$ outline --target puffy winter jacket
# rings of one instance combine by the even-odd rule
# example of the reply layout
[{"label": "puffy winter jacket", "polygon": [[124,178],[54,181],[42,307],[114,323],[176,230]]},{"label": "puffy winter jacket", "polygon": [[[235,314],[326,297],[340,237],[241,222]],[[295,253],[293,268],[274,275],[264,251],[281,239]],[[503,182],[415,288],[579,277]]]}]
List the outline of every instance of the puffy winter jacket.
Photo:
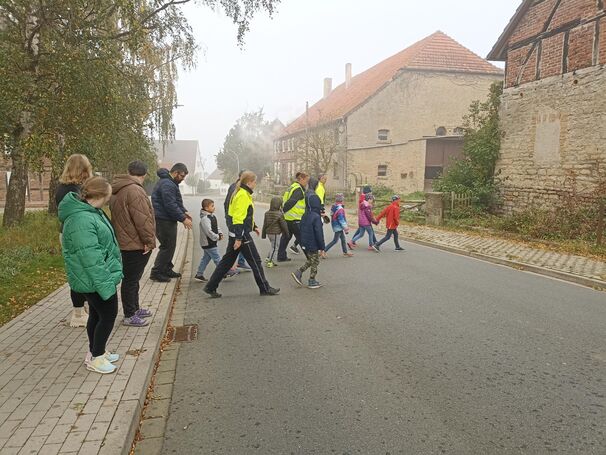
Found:
[{"label": "puffy winter jacket", "polygon": [[325,244],[323,232],[323,225],[320,213],[321,207],[321,203],[319,198],[316,194],[309,196],[306,206],[306,211],[302,218],[300,225],[301,235],[301,246],[308,252],[317,252],[325,249]]},{"label": "puffy winter jacket", "polygon": [[358,217],[358,222],[359,226],[369,226],[376,221],[373,216],[372,211],[372,207],[368,201],[364,200],[359,206]]},{"label": "puffy winter jacket", "polygon": [[186,217],[185,213],[187,212],[183,204],[182,196],[179,189],[179,185],[173,180],[167,169],[158,169],[157,174],[160,179],[155,186],[152,195],[152,202],[155,214],[155,218],[163,220],[183,222]]},{"label": "puffy winter jacket", "polygon": [[287,235],[289,234],[287,223],[286,223],[282,209],[282,198],[278,197],[273,197],[270,203],[270,210],[265,213],[262,231],[262,238],[266,238],[269,235],[276,235],[280,234]]},{"label": "puffy winter jacket", "polygon": [[146,247],[150,250],[154,249],[156,245],[155,220],[152,205],[145,191],[135,177],[128,175],[117,175],[112,185],[112,198],[109,203],[112,216],[112,224],[114,228],[120,249],[126,251],[137,251],[142,250]]},{"label": "puffy winter jacket", "polygon": [[400,211],[399,200],[393,202],[382,211],[377,218],[377,221],[380,221],[384,216],[386,219],[386,225],[387,229],[396,229],[399,225],[400,215]]},{"label": "puffy winter jacket", "polygon": [[116,293],[117,286],[122,278],[122,268],[121,255],[111,223],[102,210],[95,208],[83,201],[74,193],[69,193],[60,204],[58,210],[59,219],[63,224],[62,250],[65,262],[65,267],[68,281],[71,289],[80,293],[98,293],[103,300],[107,300]]},{"label": "puffy winter jacket", "polygon": [[343,204],[335,203],[331,208],[331,225],[334,232],[339,232],[348,229],[345,210]]}]

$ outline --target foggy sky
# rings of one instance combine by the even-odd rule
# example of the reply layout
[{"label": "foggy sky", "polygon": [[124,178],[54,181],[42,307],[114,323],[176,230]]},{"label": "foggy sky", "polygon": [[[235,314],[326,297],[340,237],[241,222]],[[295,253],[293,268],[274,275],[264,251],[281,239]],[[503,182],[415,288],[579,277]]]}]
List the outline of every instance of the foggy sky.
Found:
[{"label": "foggy sky", "polygon": [[304,111],[306,100],[312,104],[322,97],[323,77],[333,77],[333,88],[344,82],[345,63],[352,62],[354,76],[440,29],[480,56],[486,57],[519,5],[520,0],[437,0],[429,1],[407,0],[283,0],[272,20],[265,13],[253,21],[243,48],[239,48],[236,41],[236,27],[220,13],[198,5],[188,5],[184,7],[200,48],[196,70],[188,72],[181,70],[178,83],[179,107],[175,113],[176,139],[198,139],[208,173],[216,168],[214,157],[219,151],[230,128],[243,113],[263,108],[269,121],[278,118],[286,125]]}]

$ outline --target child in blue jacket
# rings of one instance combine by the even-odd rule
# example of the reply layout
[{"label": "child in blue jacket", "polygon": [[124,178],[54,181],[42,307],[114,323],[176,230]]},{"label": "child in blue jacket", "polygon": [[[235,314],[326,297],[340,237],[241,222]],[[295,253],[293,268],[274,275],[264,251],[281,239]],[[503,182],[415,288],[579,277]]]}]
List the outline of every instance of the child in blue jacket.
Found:
[{"label": "child in blue jacket", "polygon": [[299,285],[303,286],[302,275],[310,267],[310,276],[307,287],[311,289],[316,289],[322,286],[316,279],[317,270],[319,263],[320,255],[324,253],[325,247],[321,214],[322,206],[320,198],[314,194],[309,196],[306,206],[306,211],[302,218],[300,225],[301,237],[301,245],[305,252],[307,257],[307,261],[302,267],[291,274],[293,278]]},{"label": "child in blue jacket", "polygon": [[335,203],[331,208],[331,224],[334,234],[334,239],[325,247],[325,253],[327,252],[340,240],[344,257],[352,257],[354,254],[347,251],[347,247],[346,236],[349,232],[348,223],[347,225],[346,215],[343,203],[344,201],[344,195],[340,193],[335,196]]}]

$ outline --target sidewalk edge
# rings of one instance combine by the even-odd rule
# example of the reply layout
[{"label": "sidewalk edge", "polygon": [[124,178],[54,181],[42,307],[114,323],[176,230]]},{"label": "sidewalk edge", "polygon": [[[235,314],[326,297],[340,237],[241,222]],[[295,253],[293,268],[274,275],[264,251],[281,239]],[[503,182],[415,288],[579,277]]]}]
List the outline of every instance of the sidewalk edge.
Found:
[{"label": "sidewalk edge", "polygon": [[[109,431],[99,452],[100,455],[113,455],[117,453],[128,455],[140,424],[141,417],[148,388],[151,382],[155,364],[160,354],[159,349],[168,325],[170,310],[180,287],[181,277],[173,283],[172,290],[163,295],[159,308],[162,312],[162,322],[151,328],[143,346],[145,351],[139,355],[138,360],[142,360],[141,364],[137,363],[135,371],[131,374],[139,376],[139,378],[130,378],[112,421]],[[191,238],[191,231],[186,231],[182,257],[178,265],[178,270],[182,271],[189,258],[187,251]],[[132,398],[127,398],[131,389]]]},{"label": "sidewalk edge", "polygon": [[481,253],[471,251],[414,238],[400,233],[400,238],[406,241],[424,246],[441,250],[493,263],[510,267],[519,270],[526,271],[570,282],[600,291],[606,291],[606,281],[598,280],[564,272],[533,265],[526,263],[500,258]]}]

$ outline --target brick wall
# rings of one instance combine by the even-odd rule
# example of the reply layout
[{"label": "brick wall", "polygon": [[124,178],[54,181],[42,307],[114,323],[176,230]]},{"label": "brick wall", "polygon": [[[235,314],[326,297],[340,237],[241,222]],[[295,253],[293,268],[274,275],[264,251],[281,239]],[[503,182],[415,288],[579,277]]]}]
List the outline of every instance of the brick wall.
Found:
[{"label": "brick wall", "polygon": [[576,180],[577,190],[590,198],[600,178],[597,169],[606,169],[606,97],[602,95],[606,86],[606,68],[592,67],[558,77],[507,89],[503,96],[501,112],[501,126],[503,133],[500,159],[497,165],[497,174],[502,183],[504,208],[506,212],[518,211],[534,206],[555,206],[570,189],[571,176]]},{"label": "brick wall", "polygon": [[[606,53],[606,39],[603,32],[604,24],[603,11],[596,0],[562,0],[559,6],[555,0],[544,0],[533,5],[521,20],[508,41],[506,88],[522,84],[572,71],[589,67],[602,60],[602,54]],[[597,48],[593,45],[599,39]],[[532,69],[537,67],[537,58],[539,71]],[[599,33],[597,23],[600,22]],[[600,56],[595,54],[601,52]]]}]

